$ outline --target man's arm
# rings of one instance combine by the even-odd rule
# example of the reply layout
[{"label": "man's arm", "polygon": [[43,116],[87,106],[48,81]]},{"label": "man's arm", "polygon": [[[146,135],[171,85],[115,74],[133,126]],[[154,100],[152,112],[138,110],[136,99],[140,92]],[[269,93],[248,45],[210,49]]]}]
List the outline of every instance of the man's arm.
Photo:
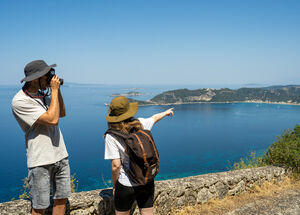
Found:
[{"label": "man's arm", "polygon": [[60,113],[59,112],[59,117],[61,117],[61,118],[66,116],[65,106],[63,98],[61,92],[60,88],[58,92],[59,105]]},{"label": "man's arm", "polygon": [[51,93],[51,102],[49,107],[47,111],[38,118],[36,122],[37,123],[48,125],[54,125],[52,126],[58,125],[60,113],[59,96],[59,90],[60,84],[59,80],[57,76],[54,76],[51,81],[50,83]]},{"label": "man's arm", "polygon": [[171,108],[163,112],[153,115],[152,118],[154,119],[154,123],[156,123],[160,120],[166,116],[172,116],[174,115],[173,110],[175,108]]}]

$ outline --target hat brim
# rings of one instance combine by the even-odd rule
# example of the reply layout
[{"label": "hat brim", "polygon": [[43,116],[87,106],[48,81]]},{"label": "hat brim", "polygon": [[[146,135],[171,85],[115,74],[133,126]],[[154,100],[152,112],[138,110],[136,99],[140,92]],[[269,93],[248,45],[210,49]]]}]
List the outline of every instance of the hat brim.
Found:
[{"label": "hat brim", "polygon": [[110,116],[110,111],[109,113],[106,117],[107,122],[114,123],[120,122],[130,118],[134,116],[135,116],[136,112],[137,114],[138,108],[138,102],[132,102],[134,103],[129,103],[129,108],[127,112],[118,116]]},{"label": "hat brim", "polygon": [[35,73],[26,77],[21,80],[21,83],[25,81],[26,82],[28,82],[34,80],[43,76],[49,72],[53,67],[56,67],[56,64],[52,64],[52,65],[46,67],[45,69]]}]

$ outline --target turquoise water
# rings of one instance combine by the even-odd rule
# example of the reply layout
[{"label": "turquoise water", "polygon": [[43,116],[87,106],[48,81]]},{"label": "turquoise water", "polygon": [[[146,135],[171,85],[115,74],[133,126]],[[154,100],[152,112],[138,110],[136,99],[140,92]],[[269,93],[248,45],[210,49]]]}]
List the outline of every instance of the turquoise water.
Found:
[{"label": "turquoise water", "polygon": [[[160,155],[160,174],[156,177],[159,180],[220,171],[227,171],[228,161],[234,162],[245,156],[250,151],[254,150],[260,152],[268,147],[284,129],[293,128],[300,120],[300,106],[265,104],[252,104],[236,103],[234,104],[200,104],[178,105],[174,106],[175,115],[171,118],[166,118],[158,123],[152,130]],[[106,129],[105,117],[107,113],[107,107],[103,103],[109,103],[112,97],[108,96],[112,93],[125,93],[131,91],[139,91],[145,94],[135,99],[149,99],[162,91],[179,88],[176,86],[141,86],[142,89],[133,89],[129,86],[83,85],[67,84],[62,90],[67,110],[67,117],[60,121],[60,127],[64,136],[69,155],[71,170],[79,181],[79,191],[100,188],[110,185],[110,161],[104,161],[104,146],[103,135]],[[22,179],[27,176],[26,159],[26,154],[23,134],[17,123],[11,114],[10,103],[13,96],[19,90],[19,86],[1,86],[0,91],[0,115],[2,122],[0,126],[1,149],[0,164],[1,175],[0,182],[0,202],[8,201],[12,198],[17,198],[22,188]],[[140,107],[137,117],[149,117],[154,114],[170,107],[171,106],[150,106]]]}]

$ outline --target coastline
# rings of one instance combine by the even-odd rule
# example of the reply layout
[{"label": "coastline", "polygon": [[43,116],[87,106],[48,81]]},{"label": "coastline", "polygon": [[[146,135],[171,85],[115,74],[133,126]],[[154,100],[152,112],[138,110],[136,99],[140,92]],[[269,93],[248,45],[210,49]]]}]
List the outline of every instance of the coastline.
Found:
[{"label": "coastline", "polygon": [[189,102],[171,103],[163,103],[165,104],[160,103],[144,104],[139,104],[139,106],[164,106],[175,105],[192,104],[227,104],[244,103],[262,104],[270,104],[287,105],[300,106],[300,103],[295,103],[283,102],[279,102],[261,101],[228,101],[226,102]]}]

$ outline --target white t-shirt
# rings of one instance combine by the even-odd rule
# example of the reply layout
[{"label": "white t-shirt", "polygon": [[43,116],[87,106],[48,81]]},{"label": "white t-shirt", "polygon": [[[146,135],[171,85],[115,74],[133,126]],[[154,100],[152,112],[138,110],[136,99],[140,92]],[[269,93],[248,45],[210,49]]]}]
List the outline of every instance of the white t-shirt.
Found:
[{"label": "white t-shirt", "polygon": [[[122,164],[120,170],[120,174],[118,180],[122,185],[131,187],[134,186],[138,186],[138,184],[135,184],[129,177],[125,171],[123,167],[123,164],[127,170],[129,167],[129,158],[125,151],[126,146],[124,142],[121,138],[114,135],[107,134],[105,137],[105,159],[119,159],[120,157]],[[142,125],[145,130],[151,130],[154,124],[154,119],[151,117],[146,119],[142,118],[138,118]]]},{"label": "white t-shirt", "polygon": [[27,153],[27,164],[28,168],[56,163],[57,162],[69,156],[67,152],[62,134],[58,126],[42,125],[44,124],[35,123],[38,118],[47,111],[47,108],[50,104],[50,98],[46,96],[46,103],[47,107],[44,104],[42,99],[38,98],[32,98],[28,96],[21,89],[14,97],[12,101],[12,110],[14,115],[20,126],[25,133],[25,141]]}]

